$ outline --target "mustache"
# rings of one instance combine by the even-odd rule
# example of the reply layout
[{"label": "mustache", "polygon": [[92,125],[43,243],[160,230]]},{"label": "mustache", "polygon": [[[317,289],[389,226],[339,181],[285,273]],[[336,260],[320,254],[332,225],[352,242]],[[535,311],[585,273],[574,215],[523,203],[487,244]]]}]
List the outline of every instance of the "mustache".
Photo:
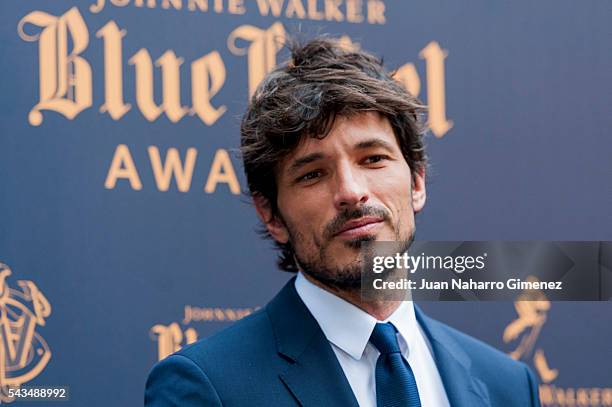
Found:
[{"label": "mustache", "polygon": [[360,218],[366,216],[374,216],[382,218],[386,222],[390,222],[390,214],[388,210],[382,207],[372,206],[364,206],[364,207],[353,209],[348,209],[341,212],[329,222],[325,229],[325,237],[329,240],[340,231],[344,224],[351,220]]}]

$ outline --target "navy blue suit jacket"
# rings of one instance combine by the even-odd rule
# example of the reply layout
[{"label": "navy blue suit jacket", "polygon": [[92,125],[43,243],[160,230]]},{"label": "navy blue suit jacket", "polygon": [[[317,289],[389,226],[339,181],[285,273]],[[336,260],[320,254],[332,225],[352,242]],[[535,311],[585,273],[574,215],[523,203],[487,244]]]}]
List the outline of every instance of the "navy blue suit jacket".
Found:
[{"label": "navy blue suit jacket", "polygon": [[[150,373],[146,384],[145,403],[146,407],[255,406],[359,406],[349,384],[330,345],[316,321],[299,297],[292,278],[268,305],[217,334],[188,346],[159,362]],[[452,407],[500,406],[505,407],[539,407],[537,383],[527,366],[510,358],[496,349],[428,317],[415,307],[417,319],[431,344],[435,361]]]}]

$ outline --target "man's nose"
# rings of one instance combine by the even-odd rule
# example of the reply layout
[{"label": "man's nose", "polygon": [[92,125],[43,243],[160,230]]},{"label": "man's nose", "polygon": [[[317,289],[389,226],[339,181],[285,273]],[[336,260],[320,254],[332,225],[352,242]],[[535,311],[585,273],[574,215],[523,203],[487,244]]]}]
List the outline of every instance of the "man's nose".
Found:
[{"label": "man's nose", "polygon": [[370,198],[365,180],[360,175],[358,172],[348,166],[339,169],[336,175],[336,190],[334,196],[334,204],[337,210],[345,210],[345,209],[362,205]]}]

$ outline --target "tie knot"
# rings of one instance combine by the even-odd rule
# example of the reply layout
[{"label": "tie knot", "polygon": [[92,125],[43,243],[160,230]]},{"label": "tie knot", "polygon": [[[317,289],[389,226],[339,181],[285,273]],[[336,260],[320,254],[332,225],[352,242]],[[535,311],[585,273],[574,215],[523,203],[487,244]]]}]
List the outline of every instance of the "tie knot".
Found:
[{"label": "tie knot", "polygon": [[391,323],[377,323],[372,333],[370,338],[370,342],[374,345],[381,354],[399,353],[400,350],[396,334],[397,330]]}]

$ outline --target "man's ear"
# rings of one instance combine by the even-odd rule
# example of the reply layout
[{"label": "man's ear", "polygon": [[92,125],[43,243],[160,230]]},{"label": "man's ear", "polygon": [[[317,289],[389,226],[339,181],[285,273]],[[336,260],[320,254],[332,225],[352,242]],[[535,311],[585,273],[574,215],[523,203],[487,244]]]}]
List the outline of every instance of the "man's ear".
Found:
[{"label": "man's ear", "polygon": [[273,215],[271,206],[269,200],[259,193],[255,193],[253,196],[253,202],[258,216],[272,237],[279,243],[283,244],[289,242],[289,233],[282,220],[277,216]]},{"label": "man's ear", "polygon": [[412,203],[413,211],[416,213],[421,211],[425,205],[426,199],[425,174],[425,170],[421,169],[413,174]]}]

